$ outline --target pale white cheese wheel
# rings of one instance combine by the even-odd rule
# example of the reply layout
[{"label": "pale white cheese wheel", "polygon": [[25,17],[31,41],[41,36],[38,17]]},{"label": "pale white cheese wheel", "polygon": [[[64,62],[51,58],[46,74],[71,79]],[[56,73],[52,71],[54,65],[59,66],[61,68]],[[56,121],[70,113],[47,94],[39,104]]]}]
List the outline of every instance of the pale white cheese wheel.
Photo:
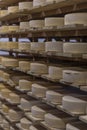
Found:
[{"label": "pale white cheese wheel", "polygon": [[31,1],[27,2],[19,2],[19,10],[23,10],[28,9],[26,10],[32,9],[33,5],[33,2],[29,2]]},{"label": "pale white cheese wheel", "polygon": [[49,73],[49,77],[53,79],[61,79],[62,78],[63,68],[61,67],[49,66],[48,73]]},{"label": "pale white cheese wheel", "polygon": [[20,96],[14,93],[10,93],[9,96],[9,100],[10,98],[11,102],[16,103],[20,103]]},{"label": "pale white cheese wheel", "polygon": [[66,14],[65,17],[65,25],[81,24],[86,25],[87,25],[87,13],[73,13],[69,14]]},{"label": "pale white cheese wheel", "polygon": [[29,22],[20,22],[20,29],[23,30],[28,30],[29,28]]},{"label": "pale white cheese wheel", "polygon": [[42,109],[36,106],[33,106],[31,109],[32,116],[36,118],[44,119],[44,115],[47,114],[45,113],[47,112]]},{"label": "pale white cheese wheel", "polygon": [[49,27],[58,26],[59,27],[64,26],[64,18],[58,17],[48,17],[50,18],[45,18],[45,27]]},{"label": "pale white cheese wheel", "polygon": [[21,79],[23,80],[19,80],[19,85],[20,89],[26,90],[30,90],[31,88],[32,82],[27,80]]},{"label": "pale white cheese wheel", "polygon": [[19,11],[19,6],[12,6],[8,7],[8,13],[14,13]]},{"label": "pale white cheese wheel", "polygon": [[29,23],[30,28],[43,28],[44,26],[44,20],[31,20]]},{"label": "pale white cheese wheel", "polygon": [[46,92],[46,97],[47,101],[49,101],[53,103],[61,103],[62,101],[62,99],[63,95],[54,91],[50,91],[52,90]]},{"label": "pale white cheese wheel", "polygon": [[31,42],[31,49],[29,50],[34,51],[44,51],[45,49],[45,43],[43,42]]},{"label": "pale white cheese wheel", "polygon": [[29,130],[29,126],[30,127],[32,123],[28,120],[26,118],[22,118],[20,121],[21,127],[26,130]]},{"label": "pale white cheese wheel", "polygon": [[44,5],[46,1],[47,0],[33,0],[33,7],[40,6]]},{"label": "pale white cheese wheel", "polygon": [[59,118],[53,115],[48,113],[49,114],[45,114],[45,120],[46,124],[52,128],[60,129],[64,129],[66,126],[64,122],[61,118]]},{"label": "pale white cheese wheel", "polygon": [[63,53],[63,42],[58,42],[60,41],[56,42],[46,42],[45,45],[45,52],[54,52]]},{"label": "pale white cheese wheel", "polygon": [[27,71],[31,70],[30,69],[30,62],[26,61],[19,61],[19,66],[20,70]]},{"label": "pale white cheese wheel", "polygon": [[22,51],[29,51],[30,49],[30,43],[22,42],[18,44],[18,49]]},{"label": "pale white cheese wheel", "polygon": [[63,46],[63,52],[65,53],[78,54],[83,54],[87,53],[87,43],[64,43]]},{"label": "pale white cheese wheel", "polygon": [[37,84],[32,84],[32,94],[38,97],[45,97],[47,89],[47,88],[41,85]]},{"label": "pale white cheese wheel", "polygon": [[0,10],[0,17],[3,17],[7,15],[8,14],[8,10]]},{"label": "pale white cheese wheel", "polygon": [[10,119],[16,121],[20,121],[20,120],[22,117],[22,113],[19,111],[15,111],[17,110],[10,109],[8,114]]},{"label": "pale white cheese wheel", "polygon": [[39,63],[31,63],[30,66],[30,70],[32,73],[41,74],[46,74],[48,71],[47,65]]},{"label": "pale white cheese wheel", "polygon": [[74,83],[78,85],[86,85],[87,79],[87,71],[81,71],[67,70],[63,70],[63,79],[65,82]]},{"label": "pale white cheese wheel", "polygon": [[9,27],[8,25],[8,31],[11,31],[9,32],[14,31],[18,31],[19,30],[19,26],[15,25],[14,26],[10,25]]},{"label": "pale white cheese wheel", "polygon": [[16,59],[4,58],[2,60],[2,65],[6,67],[17,67],[18,65],[18,60]]},{"label": "pale white cheese wheel", "polygon": [[72,113],[77,114],[85,114],[86,112],[86,105],[87,105],[86,101],[81,100],[81,99],[70,96],[64,96],[62,100],[62,105],[64,109]]}]

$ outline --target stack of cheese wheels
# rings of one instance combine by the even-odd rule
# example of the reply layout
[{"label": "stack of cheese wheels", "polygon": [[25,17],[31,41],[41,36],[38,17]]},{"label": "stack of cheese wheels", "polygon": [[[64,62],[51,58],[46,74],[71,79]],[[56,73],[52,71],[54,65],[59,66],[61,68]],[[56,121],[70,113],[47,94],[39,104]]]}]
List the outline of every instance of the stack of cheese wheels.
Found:
[{"label": "stack of cheese wheels", "polygon": [[46,1],[47,0],[33,0],[33,7],[39,6],[43,6]]},{"label": "stack of cheese wheels", "polygon": [[79,85],[86,85],[87,79],[87,71],[81,71],[67,70],[63,70],[63,80],[68,83],[71,83]]},{"label": "stack of cheese wheels", "polygon": [[41,51],[45,51],[45,43],[43,42],[31,42],[31,46],[30,50],[33,51],[37,51],[35,52]]},{"label": "stack of cheese wheels", "polygon": [[65,15],[65,25],[69,25],[78,24],[87,25],[87,13],[73,13]]},{"label": "stack of cheese wheels", "polygon": [[7,33],[9,30],[9,26],[1,26],[0,28],[0,32],[3,33]]},{"label": "stack of cheese wheels", "polygon": [[15,25],[11,26],[13,25],[9,26],[8,25],[8,30],[9,32],[18,31],[19,30],[19,26]]},{"label": "stack of cheese wheels", "polygon": [[61,67],[49,66],[48,73],[48,78],[54,79],[57,80],[58,78],[58,80],[62,78],[63,68]]},{"label": "stack of cheese wheels", "polygon": [[45,45],[45,52],[54,52],[63,53],[63,42],[46,42]]},{"label": "stack of cheese wheels", "polygon": [[29,27],[32,28],[43,28],[44,26],[44,20],[31,20],[29,23]]},{"label": "stack of cheese wheels", "polygon": [[0,10],[0,17],[3,17],[7,15],[8,14],[8,10]]},{"label": "stack of cheese wheels", "polygon": [[12,92],[8,89],[2,89],[1,92],[1,96],[6,99],[9,99],[9,94]]},{"label": "stack of cheese wheels", "polygon": [[24,42],[22,42],[18,44],[18,49],[21,51],[29,51],[30,49],[30,43]]},{"label": "stack of cheese wheels", "polygon": [[58,26],[59,27],[64,26],[64,18],[58,17],[48,17],[50,18],[45,18],[45,27],[49,27]]},{"label": "stack of cheese wheels", "polygon": [[81,99],[70,96],[64,96],[62,100],[62,105],[64,109],[74,114],[86,114],[86,105],[87,105],[86,101],[81,100]]},{"label": "stack of cheese wheels", "polygon": [[64,53],[77,54],[83,54],[87,53],[87,44],[85,43],[64,43],[63,46],[63,51]]},{"label": "stack of cheese wheels", "polygon": [[9,96],[10,101],[13,103],[20,103],[20,96],[14,93],[10,93]]},{"label": "stack of cheese wheels", "polygon": [[2,105],[2,110],[4,114],[8,114],[9,110],[9,107],[7,105],[3,104]]},{"label": "stack of cheese wheels", "polygon": [[31,63],[30,66],[30,70],[32,73],[39,74],[46,74],[48,71],[47,65],[39,63]]},{"label": "stack of cheese wheels", "polygon": [[21,128],[25,130],[29,130],[29,126],[30,127],[32,123],[28,120],[25,118],[23,118],[20,120]]},{"label": "stack of cheese wheels", "polygon": [[6,67],[17,67],[18,65],[18,60],[16,59],[4,58],[2,58],[2,65]]},{"label": "stack of cheese wheels", "polygon": [[21,119],[23,115],[21,111],[17,110],[10,109],[8,113],[9,118],[14,121],[20,121],[20,119]]},{"label": "stack of cheese wheels", "polygon": [[19,2],[19,10],[28,10],[32,9],[33,5],[33,2],[29,2],[31,1],[27,2]]},{"label": "stack of cheese wheels", "polygon": [[39,101],[29,98],[27,99],[21,98],[20,105],[23,110],[27,111],[31,111],[31,107],[38,104],[39,102]]},{"label": "stack of cheese wheels", "polygon": [[22,79],[20,80],[19,81],[19,88],[22,90],[31,90],[31,88],[32,82],[27,80]]},{"label": "stack of cheese wheels", "polygon": [[52,103],[58,104],[62,102],[62,99],[63,95],[57,92],[50,90],[46,92],[46,97],[47,101],[51,102]]},{"label": "stack of cheese wheels", "polygon": [[8,8],[8,13],[14,13],[19,11],[19,7],[17,6],[11,6],[9,7]]},{"label": "stack of cheese wheels", "polygon": [[29,71],[30,69],[30,62],[28,61],[19,61],[19,69],[22,71]]},{"label": "stack of cheese wheels", "polygon": [[47,88],[41,85],[37,84],[32,84],[32,94],[38,97],[45,97],[46,95]]},{"label": "stack of cheese wheels", "polygon": [[20,22],[20,30],[28,30],[29,28],[29,22]]}]

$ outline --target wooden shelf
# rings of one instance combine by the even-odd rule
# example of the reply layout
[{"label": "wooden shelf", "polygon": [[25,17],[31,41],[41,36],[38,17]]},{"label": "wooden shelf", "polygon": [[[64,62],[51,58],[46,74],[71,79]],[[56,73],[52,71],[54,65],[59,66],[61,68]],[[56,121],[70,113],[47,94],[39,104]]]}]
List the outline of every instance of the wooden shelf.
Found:
[{"label": "wooden shelf", "polygon": [[67,38],[72,37],[70,38],[77,37],[86,37],[87,35],[87,26],[76,26],[78,27],[70,26],[72,27],[68,26],[66,26],[58,28],[54,29],[56,28],[50,29],[33,29],[28,31],[24,30],[26,31],[11,32],[5,33],[0,33],[0,37],[12,37],[27,38],[45,38],[49,37],[54,38],[60,37],[61,38],[65,38],[69,37]]}]

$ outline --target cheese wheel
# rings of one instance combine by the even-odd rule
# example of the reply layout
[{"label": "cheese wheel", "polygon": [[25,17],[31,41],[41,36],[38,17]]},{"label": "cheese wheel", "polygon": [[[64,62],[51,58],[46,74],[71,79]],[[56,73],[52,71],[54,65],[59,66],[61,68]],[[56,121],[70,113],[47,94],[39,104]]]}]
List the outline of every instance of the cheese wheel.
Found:
[{"label": "cheese wheel", "polygon": [[70,96],[64,96],[62,100],[62,104],[64,109],[72,113],[77,114],[77,113],[80,114],[85,114],[86,112],[86,107],[87,103],[84,101],[74,97]]},{"label": "cheese wheel", "polygon": [[28,30],[29,28],[29,22],[20,22],[20,29],[23,30]]},{"label": "cheese wheel", "polygon": [[22,42],[20,44],[19,42],[18,48],[19,50],[24,51],[29,51],[30,49],[30,43],[28,43],[24,42],[26,43]]},{"label": "cheese wheel", "polygon": [[40,6],[44,5],[46,1],[47,0],[33,0],[33,7]]},{"label": "cheese wheel", "polygon": [[46,93],[46,97],[47,101],[49,101],[53,103],[61,103],[62,101],[62,97],[63,95],[62,94],[49,90],[51,91],[47,91]]},{"label": "cheese wheel", "polygon": [[20,80],[19,81],[19,85],[20,89],[26,90],[30,90],[31,88],[32,82],[27,80],[22,80],[24,79]]},{"label": "cheese wheel", "polygon": [[2,97],[6,98],[7,100],[9,98],[9,94],[12,92],[8,89],[2,89],[1,92]]},{"label": "cheese wheel", "polygon": [[3,17],[7,15],[8,14],[8,10],[0,10],[0,17]]},{"label": "cheese wheel", "polygon": [[45,51],[48,52],[54,52],[63,53],[63,42],[46,42],[45,45]]},{"label": "cheese wheel", "polygon": [[45,113],[47,112],[42,109],[36,106],[33,106],[31,109],[32,116],[36,118],[44,119],[44,115],[47,114]]},{"label": "cheese wheel", "polygon": [[20,70],[25,71],[29,71],[30,69],[30,62],[26,61],[19,61],[19,66]]},{"label": "cheese wheel", "polygon": [[21,127],[26,130],[29,130],[29,126],[30,127],[32,123],[28,120],[26,118],[22,118],[20,121]]},{"label": "cheese wheel", "polygon": [[47,89],[47,88],[42,86],[38,84],[32,84],[32,94],[38,97],[45,97]]},{"label": "cheese wheel", "polygon": [[73,13],[69,14],[66,14],[65,17],[65,25],[69,25],[78,24],[87,25],[87,13]]},{"label": "cheese wheel", "polygon": [[20,96],[14,93],[10,93],[9,96],[9,100],[10,98],[11,102],[16,103],[20,103]]},{"label": "cheese wheel", "polygon": [[17,6],[11,6],[9,7],[8,8],[8,13],[14,13],[19,11],[19,7]]},{"label": "cheese wheel", "polygon": [[30,66],[30,70],[32,73],[39,74],[46,74],[48,70],[47,65],[39,63],[31,63]]},{"label": "cheese wheel", "polygon": [[59,27],[64,26],[64,18],[59,17],[61,18],[57,17],[48,17],[50,18],[45,18],[45,27],[49,27],[58,26]]},{"label": "cheese wheel", "polygon": [[0,32],[3,33],[7,33],[9,30],[9,26],[1,26],[0,28]]},{"label": "cheese wheel", "polygon": [[45,114],[45,120],[46,124],[52,128],[60,129],[64,129],[66,126],[63,120],[62,119],[55,116],[51,114]]},{"label": "cheese wheel", "polygon": [[45,49],[45,43],[43,42],[31,42],[31,51],[44,51]]},{"label": "cheese wheel", "polygon": [[30,28],[43,28],[44,26],[44,20],[31,20],[29,23]]},{"label": "cheese wheel", "polygon": [[19,30],[19,26],[15,25],[13,26],[8,26],[8,31],[11,31],[9,32],[14,31],[18,31]]},{"label": "cheese wheel", "polygon": [[27,2],[19,2],[19,10],[23,10],[27,9],[28,10],[32,9],[33,5],[33,2],[29,2],[31,1]]},{"label": "cheese wheel", "polygon": [[85,43],[64,43],[63,46],[63,52],[65,53],[78,54],[83,54],[87,53],[87,44]]},{"label": "cheese wheel", "polygon": [[3,113],[8,114],[9,110],[9,107],[7,105],[3,104],[2,105],[2,109]]},{"label": "cheese wheel", "polygon": [[2,61],[2,65],[6,67],[17,67],[18,65],[18,60],[14,59],[7,58],[3,58]]}]

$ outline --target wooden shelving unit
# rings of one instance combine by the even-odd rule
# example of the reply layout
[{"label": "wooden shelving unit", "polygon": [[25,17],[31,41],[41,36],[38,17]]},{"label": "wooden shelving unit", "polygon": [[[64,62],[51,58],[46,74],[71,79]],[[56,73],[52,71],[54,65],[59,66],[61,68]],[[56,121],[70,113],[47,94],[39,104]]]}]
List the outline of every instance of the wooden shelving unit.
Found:
[{"label": "wooden shelving unit", "polygon": [[[87,0],[64,0],[63,2],[55,3],[56,2],[52,3],[44,4],[43,6],[39,6],[35,8],[33,8],[29,10],[22,10],[16,13],[9,14],[3,17],[0,17],[0,21],[2,25],[17,24],[18,26],[20,22],[23,21],[27,21],[37,19],[44,19],[45,17],[54,16],[63,16],[68,13],[79,12],[87,12]],[[60,40],[65,39],[63,40],[68,41],[71,39],[76,39],[79,43],[80,41],[85,42],[87,42],[87,26],[79,25],[74,25],[70,26],[65,26],[58,28],[59,27],[49,28],[36,29],[26,30],[20,30],[17,32],[0,33],[0,38],[9,38],[9,41],[12,41],[12,38],[16,38],[16,40],[17,42],[19,38],[26,38],[30,39],[31,43],[33,41],[38,41],[38,38],[45,38],[46,41],[51,41],[52,37],[53,38],[57,40],[59,39]],[[85,67],[87,70],[87,59],[84,59],[81,55],[80,57],[76,56],[72,56],[68,57],[63,54],[64,55],[59,55],[44,53],[36,52],[38,53],[32,52],[20,52],[17,50],[0,50],[0,51],[9,52],[9,56],[14,57],[14,53],[16,58],[18,58],[20,53],[21,55],[20,57],[32,58],[32,61],[36,61],[38,57],[38,59],[43,59],[44,63],[49,64],[51,64],[52,60],[55,64],[58,64],[58,62],[61,62],[62,65],[64,61],[66,63],[73,64],[74,66]],[[2,70],[14,73],[14,76],[23,76],[18,79],[23,79],[24,76],[27,79],[29,78],[32,81],[37,83],[37,82],[41,81],[41,84],[43,81],[45,85],[46,84],[49,83],[58,87],[59,86],[61,86],[61,90],[64,89],[72,91],[76,92],[79,94],[85,95],[87,98],[87,91],[82,90],[81,86],[76,86],[62,82],[61,80],[57,81],[54,81],[50,79],[45,78],[39,75],[37,75],[27,72],[23,72],[17,69],[17,68],[11,69],[13,68],[5,68]],[[86,127],[87,125],[86,123],[81,123],[83,122],[79,121],[79,116],[82,116],[80,115],[74,115],[69,112],[64,110],[61,106],[61,104],[56,104],[56,105],[50,102],[43,98],[39,98],[32,95],[31,91],[28,92],[19,90],[17,89],[17,85],[14,80],[11,79],[11,80],[14,84],[14,85],[9,82],[6,82],[2,81],[0,82],[7,86],[5,87],[8,88],[14,92],[20,95],[20,97],[27,98],[31,97],[32,98],[39,101],[42,103],[48,104],[53,108],[59,111],[61,110],[62,112],[67,113],[76,120],[77,123],[78,121]],[[19,2],[25,0],[1,0],[0,3],[0,8],[3,9],[13,5],[18,5]],[[19,104],[13,104],[7,100],[3,99],[0,96],[0,100],[4,103],[2,104],[6,104],[9,106],[15,109],[16,108],[20,109],[20,111],[22,111],[24,115],[25,118],[26,116],[25,111],[19,108]],[[18,122],[12,122],[7,116],[2,113],[1,109],[0,108],[0,113],[10,124],[14,129],[15,130],[21,130],[21,128],[17,127],[17,123],[20,123]],[[39,130],[41,130],[42,127],[40,126],[43,126],[43,130],[53,130],[47,126],[46,125],[44,122],[40,121],[39,125]],[[0,123],[0,129],[4,129]],[[17,74],[20,73],[20,75]],[[59,89],[57,88],[56,88],[57,90]]]}]

